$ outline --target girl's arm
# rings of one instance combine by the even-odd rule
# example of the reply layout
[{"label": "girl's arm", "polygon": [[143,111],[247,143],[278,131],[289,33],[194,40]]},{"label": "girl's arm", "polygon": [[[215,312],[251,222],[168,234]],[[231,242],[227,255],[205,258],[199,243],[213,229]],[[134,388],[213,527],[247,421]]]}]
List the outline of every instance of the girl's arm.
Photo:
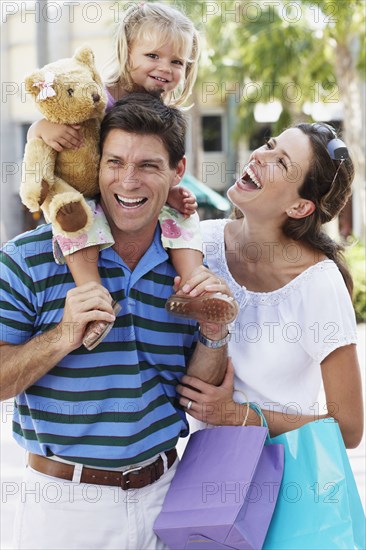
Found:
[{"label": "girl's arm", "polygon": [[[298,428],[305,424],[319,419],[334,418],[339,424],[346,448],[356,448],[362,439],[364,422],[363,412],[362,384],[355,344],[351,344],[337,349],[327,356],[321,364],[327,409],[327,414],[320,414],[315,412],[311,415],[289,414],[286,408],[285,413],[263,410],[272,437]],[[200,421],[215,425],[241,425],[245,417],[247,406],[233,401],[234,383],[234,370],[230,360],[224,380],[220,386],[213,386],[190,376],[184,376],[176,389],[181,396],[180,403],[185,407],[188,400],[192,400],[192,406],[189,410],[189,414]],[[254,411],[250,409],[247,425],[260,425],[260,419]]]},{"label": "girl's arm", "polygon": [[27,140],[35,138],[40,138],[48,145],[58,152],[60,152],[66,149],[78,149],[83,143],[80,131],[80,125],[77,124],[73,125],[59,124],[51,122],[45,119],[43,119],[33,123],[30,127],[27,134]]}]

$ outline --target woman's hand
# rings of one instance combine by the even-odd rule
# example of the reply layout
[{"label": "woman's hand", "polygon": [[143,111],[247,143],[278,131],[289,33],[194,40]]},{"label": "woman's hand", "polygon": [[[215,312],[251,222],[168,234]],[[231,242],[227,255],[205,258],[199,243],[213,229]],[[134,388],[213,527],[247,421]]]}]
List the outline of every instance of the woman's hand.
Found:
[{"label": "woman's hand", "polygon": [[[223,382],[220,386],[216,386],[203,382],[197,378],[186,375],[182,377],[181,382],[177,387],[177,392],[181,395],[179,402],[187,411],[194,418],[208,424],[215,425],[242,425],[245,415],[245,406],[239,404],[233,401],[234,384],[234,369],[230,358],[229,357],[226,372]],[[191,402],[192,403],[188,408],[187,406]]]}]

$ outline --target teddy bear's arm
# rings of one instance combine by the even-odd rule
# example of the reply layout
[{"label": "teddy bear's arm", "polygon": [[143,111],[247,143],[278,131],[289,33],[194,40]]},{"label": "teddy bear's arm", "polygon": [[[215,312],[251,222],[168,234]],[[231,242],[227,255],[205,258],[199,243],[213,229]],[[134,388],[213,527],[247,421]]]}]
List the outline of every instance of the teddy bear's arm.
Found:
[{"label": "teddy bear's arm", "polygon": [[54,183],[54,169],[56,160],[57,152],[38,138],[33,138],[26,144],[22,167],[22,176],[20,190],[20,196],[23,203],[28,207],[31,212],[35,212],[39,211],[41,205],[44,201],[50,189]]}]

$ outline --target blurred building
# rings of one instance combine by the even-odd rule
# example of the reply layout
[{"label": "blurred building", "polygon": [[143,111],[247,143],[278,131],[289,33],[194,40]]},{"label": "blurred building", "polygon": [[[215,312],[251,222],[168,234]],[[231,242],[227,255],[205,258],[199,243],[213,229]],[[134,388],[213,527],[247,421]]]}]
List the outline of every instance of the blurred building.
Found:
[{"label": "blurred building", "polygon": [[[9,238],[36,225],[38,216],[30,214],[22,205],[18,196],[21,174],[21,165],[27,131],[31,123],[40,117],[33,99],[25,93],[23,82],[24,76],[36,68],[63,57],[70,57],[78,47],[86,43],[93,48],[98,69],[103,75],[103,67],[113,50],[113,31],[123,8],[116,2],[104,1],[59,2],[42,0],[34,2],[11,2],[5,1],[1,3],[1,49],[2,63],[1,142],[2,174],[1,197],[1,243],[6,242]],[[228,106],[207,102],[200,110],[200,119],[196,121],[194,109],[187,112],[189,132],[187,138],[187,148],[188,170],[214,190],[224,192],[235,177],[235,160],[232,155],[233,148],[230,144],[230,129],[228,125],[230,118],[227,114]],[[197,122],[203,130],[203,148],[198,166],[196,150]]]},{"label": "blurred building", "polygon": [[[2,244],[17,234],[34,227],[38,223],[37,215],[31,215],[21,203],[18,195],[21,176],[21,165],[27,131],[31,123],[40,117],[33,100],[25,92],[23,82],[24,76],[36,68],[63,57],[70,57],[78,47],[84,44],[90,45],[95,53],[97,66],[103,76],[103,67],[113,51],[114,32],[123,8],[117,1],[60,0],[10,1],[0,2],[1,16],[1,75],[2,79],[1,110],[1,137],[2,181],[0,198],[1,216],[0,236]],[[221,87],[209,82],[203,82],[196,88],[192,101],[193,107],[187,111],[188,127],[186,148],[187,152],[187,170],[210,188],[223,194],[241,172],[250,151],[263,143],[263,138],[271,135],[272,124],[278,120],[282,109],[275,103],[257,104],[255,110],[256,128],[248,142],[240,142],[239,148],[232,140],[236,123],[238,98],[229,83],[221,83]],[[353,230],[360,234],[361,219],[365,219],[364,194],[354,201],[354,209],[350,203],[340,218],[340,232],[346,236]],[[343,115],[340,105],[309,105],[307,114],[312,115],[314,119],[331,122],[339,129]],[[216,217],[217,212],[204,213]],[[312,111],[320,108],[321,112]]]}]

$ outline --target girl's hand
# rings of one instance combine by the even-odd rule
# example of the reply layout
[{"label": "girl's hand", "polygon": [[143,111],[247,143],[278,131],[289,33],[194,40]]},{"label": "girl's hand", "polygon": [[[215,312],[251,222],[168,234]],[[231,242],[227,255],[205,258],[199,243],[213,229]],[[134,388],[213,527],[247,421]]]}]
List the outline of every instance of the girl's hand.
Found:
[{"label": "girl's hand", "polygon": [[[234,383],[234,369],[230,358],[229,357],[225,378],[220,386],[215,386],[204,382],[196,378],[185,375],[181,378],[181,383],[177,385],[177,392],[181,395],[179,402],[193,418],[212,425],[242,425],[245,415],[245,411],[244,407],[233,401]],[[187,409],[187,405],[192,402],[191,406]]]},{"label": "girl's hand", "polygon": [[58,152],[61,152],[65,149],[72,149],[77,150],[83,143],[79,124],[71,125],[53,123],[45,119],[37,122],[29,129],[28,138],[39,137],[48,145]]},{"label": "girl's hand", "polygon": [[185,188],[181,186],[175,186],[170,189],[167,200],[167,204],[173,208],[174,208],[187,217],[195,213],[198,206],[195,195]]}]

